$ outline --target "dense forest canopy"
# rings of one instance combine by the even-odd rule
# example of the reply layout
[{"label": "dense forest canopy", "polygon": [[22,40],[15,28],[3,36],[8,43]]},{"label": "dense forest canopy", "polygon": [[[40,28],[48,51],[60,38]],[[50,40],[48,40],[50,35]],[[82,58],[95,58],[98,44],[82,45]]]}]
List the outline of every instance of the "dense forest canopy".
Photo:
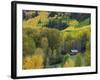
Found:
[{"label": "dense forest canopy", "polygon": [[91,24],[91,14],[87,13],[83,13],[65,12],[59,12],[41,11],[27,10],[23,10],[23,48],[23,69],[49,68],[66,67],[74,67],[85,66],[89,66],[91,65],[90,60],[91,60],[90,45]]},{"label": "dense forest canopy", "polygon": [[91,15],[88,13],[76,13],[62,12],[49,12],[45,11],[47,12],[43,11],[36,11],[24,10],[23,13],[23,20],[28,20],[27,23],[29,20],[30,19],[34,18],[38,23],[36,24],[40,25],[39,24],[44,27],[53,28],[55,28],[61,30],[67,28],[69,26],[68,21],[75,20],[77,20],[75,21],[79,23],[78,26],[79,27],[83,27],[81,26],[85,25],[83,26],[91,24],[91,23],[90,19],[91,21]]}]

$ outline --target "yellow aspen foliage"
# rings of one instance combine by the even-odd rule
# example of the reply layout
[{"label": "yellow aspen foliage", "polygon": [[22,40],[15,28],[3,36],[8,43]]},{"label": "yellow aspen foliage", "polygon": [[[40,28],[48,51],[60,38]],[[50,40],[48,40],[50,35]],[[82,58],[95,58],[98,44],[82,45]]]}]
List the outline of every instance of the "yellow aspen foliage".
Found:
[{"label": "yellow aspen foliage", "polygon": [[43,55],[39,54],[36,55],[36,54],[32,56],[33,68],[36,69],[43,68],[44,67],[43,64],[44,62]]},{"label": "yellow aspen foliage", "polygon": [[73,60],[69,58],[64,64],[64,67],[74,67],[75,65],[75,64],[74,60]]},{"label": "yellow aspen foliage", "polygon": [[26,56],[25,58],[24,56],[23,63],[23,69],[32,69],[33,68],[33,64],[32,60],[30,56]]},{"label": "yellow aspen foliage", "polygon": [[[42,11],[38,13],[40,14],[34,18],[28,19],[27,21],[23,21],[23,27],[38,27],[38,22],[41,21],[48,22],[48,17],[47,19],[48,15],[48,12]],[[40,26],[39,25],[39,27],[40,27]]]},{"label": "yellow aspen foliage", "polygon": [[44,59],[43,50],[41,48],[37,48],[35,52],[32,56],[28,56],[24,57],[23,62],[23,69],[39,69],[44,67]]},{"label": "yellow aspen foliage", "polygon": [[67,32],[64,32],[62,36],[63,38],[63,40],[70,39],[71,39],[72,35],[71,37],[71,33]]},{"label": "yellow aspen foliage", "polygon": [[39,17],[40,15],[41,19],[46,18],[48,17],[49,13],[44,11],[40,11],[42,12],[39,12]]},{"label": "yellow aspen foliage", "polygon": [[37,27],[37,26],[39,19],[38,17],[34,17],[36,18],[32,18],[26,21],[23,21],[23,27]]},{"label": "yellow aspen foliage", "polygon": [[69,22],[68,20],[68,25],[71,26],[76,26],[80,23],[76,20],[70,20]]},{"label": "yellow aspen foliage", "polygon": [[[80,40],[82,38],[83,34],[83,32],[81,31],[75,31],[77,32],[72,32],[71,34],[73,39],[76,40]],[[73,34],[74,34],[74,35],[73,36]]]},{"label": "yellow aspen foliage", "polygon": [[89,37],[90,39],[91,31],[90,25],[86,25],[88,26],[84,26],[81,31],[85,34],[86,34],[88,40]]}]

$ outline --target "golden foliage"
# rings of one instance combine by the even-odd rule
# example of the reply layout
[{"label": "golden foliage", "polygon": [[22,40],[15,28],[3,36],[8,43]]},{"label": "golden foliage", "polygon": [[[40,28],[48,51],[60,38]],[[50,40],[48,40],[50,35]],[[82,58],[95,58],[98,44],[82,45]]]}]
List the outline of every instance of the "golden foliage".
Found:
[{"label": "golden foliage", "polygon": [[35,52],[32,56],[28,56],[24,57],[23,62],[23,69],[39,69],[44,67],[44,57],[43,52],[41,48],[37,48]]},{"label": "golden foliage", "polygon": [[48,21],[48,17],[47,19],[48,15],[48,12],[42,11],[38,13],[40,14],[39,15],[33,18],[26,20],[28,21],[23,21],[23,27],[42,27],[38,25],[40,20],[42,23],[47,23]]},{"label": "golden foliage", "polygon": [[69,22],[68,20],[68,25],[71,26],[76,26],[80,23],[76,20],[70,20]]},{"label": "golden foliage", "polygon": [[[69,39],[70,40],[72,37],[74,39],[80,40],[84,34],[86,34],[86,37],[87,39],[90,39],[90,32],[91,32],[90,25],[87,25],[87,26],[83,26],[84,27],[78,28],[77,26],[75,29],[74,27],[69,27],[63,30],[63,31],[66,31],[66,32],[63,32],[63,37],[64,39]],[[73,35],[74,34],[74,35]],[[70,39],[69,38],[70,38]]]},{"label": "golden foliage", "polygon": [[33,64],[32,60],[30,56],[26,56],[25,58],[24,56],[23,63],[23,69],[32,69],[33,68]]},{"label": "golden foliage", "polygon": [[32,56],[33,68],[36,69],[43,68],[44,66],[43,65],[44,61],[43,56],[44,55],[36,54]]}]

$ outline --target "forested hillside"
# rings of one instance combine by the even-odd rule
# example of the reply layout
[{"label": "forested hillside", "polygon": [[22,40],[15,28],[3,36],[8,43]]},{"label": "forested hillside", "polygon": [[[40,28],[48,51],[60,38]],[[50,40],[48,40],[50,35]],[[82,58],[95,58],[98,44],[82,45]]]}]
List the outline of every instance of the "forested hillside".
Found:
[{"label": "forested hillside", "polygon": [[91,15],[86,13],[77,13],[61,12],[57,12],[41,11],[23,10],[23,69],[37,69],[46,68],[71,67],[75,67],[90,66],[91,64],[91,52],[90,48],[91,42],[90,44],[91,28]]}]

